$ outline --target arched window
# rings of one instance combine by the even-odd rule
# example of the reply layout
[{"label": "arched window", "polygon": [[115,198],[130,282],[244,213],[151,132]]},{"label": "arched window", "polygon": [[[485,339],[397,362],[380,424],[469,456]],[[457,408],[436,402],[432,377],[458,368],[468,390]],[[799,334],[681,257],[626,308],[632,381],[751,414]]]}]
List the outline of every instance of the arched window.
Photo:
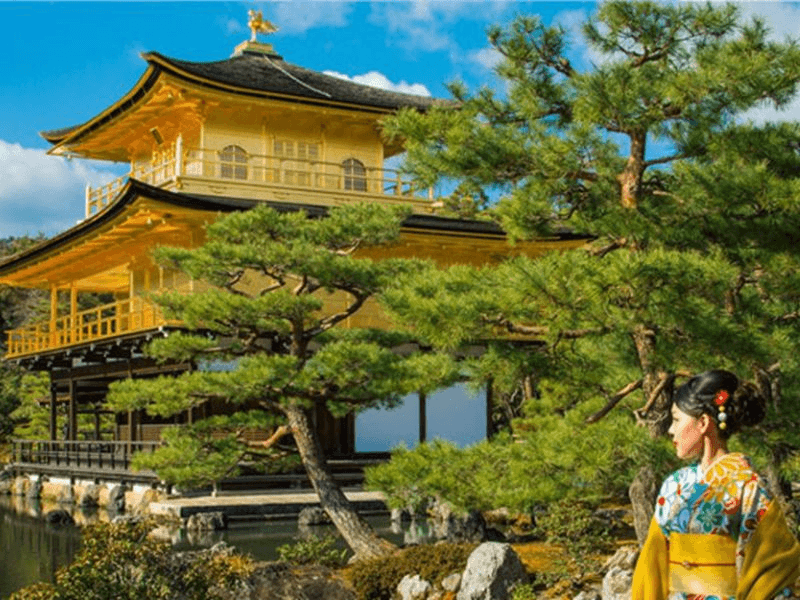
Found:
[{"label": "arched window", "polygon": [[351,158],[344,161],[342,164],[344,175],[344,190],[367,191],[366,169],[362,162],[353,158]]},{"label": "arched window", "polygon": [[242,148],[236,145],[230,145],[223,148],[219,155],[220,163],[220,176],[223,178],[242,180],[247,180],[247,166],[248,159],[246,151]]}]

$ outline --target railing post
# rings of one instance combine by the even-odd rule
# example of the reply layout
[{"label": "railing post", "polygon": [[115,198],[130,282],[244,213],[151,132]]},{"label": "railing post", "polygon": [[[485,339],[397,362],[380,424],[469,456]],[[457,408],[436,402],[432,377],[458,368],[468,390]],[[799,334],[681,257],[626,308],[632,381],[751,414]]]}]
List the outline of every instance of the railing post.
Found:
[{"label": "railing post", "polygon": [[175,178],[179,177],[183,175],[183,163],[184,159],[183,152],[184,154],[183,145],[182,134],[178,134],[175,146]]},{"label": "railing post", "polygon": [[92,192],[91,188],[89,184],[87,184],[85,190],[85,199],[86,207],[85,209],[87,218],[91,216],[91,202]]}]

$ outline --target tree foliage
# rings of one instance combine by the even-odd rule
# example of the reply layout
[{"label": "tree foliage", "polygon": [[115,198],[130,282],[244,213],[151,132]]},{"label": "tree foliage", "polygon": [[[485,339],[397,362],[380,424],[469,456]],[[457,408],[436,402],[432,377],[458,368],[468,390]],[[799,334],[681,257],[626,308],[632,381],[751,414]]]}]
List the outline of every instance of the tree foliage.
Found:
[{"label": "tree foliage", "polygon": [[[393,259],[375,261],[358,254],[361,249],[395,240],[406,211],[369,205],[332,208],[324,218],[312,218],[304,212],[280,213],[264,205],[222,218],[207,228],[207,241],[197,249],[159,249],[158,259],[211,284],[209,291],[188,295],[168,293],[155,297],[171,317],[180,319],[190,331],[153,342],[147,352],[161,360],[192,360],[201,367],[178,377],[124,380],[111,385],[107,402],[116,412],[141,409],[161,417],[178,415],[209,401],[216,407],[214,419],[166,433],[167,447],[142,461],[170,481],[186,486],[208,483],[233,472],[242,461],[285,459],[289,450],[278,442],[290,431],[309,477],[334,522],[356,555],[375,555],[386,549],[357,518],[326,467],[322,446],[308,416],[323,408],[337,417],[369,408],[395,406],[406,393],[432,391],[458,378],[458,368],[445,354],[403,353],[394,350],[409,339],[407,335],[350,326],[348,321],[362,312],[369,301],[403,275],[424,268],[420,261]],[[271,427],[275,435],[264,445],[248,444],[244,432],[251,427]]]},{"label": "tree foliage", "polygon": [[[611,1],[602,4],[582,28],[593,61],[584,71],[570,61],[570,41],[564,28],[546,26],[535,16],[520,16],[507,26],[491,28],[488,41],[503,58],[496,69],[502,94],[487,87],[471,93],[458,83],[451,86],[455,102],[438,106],[424,115],[405,110],[385,123],[387,136],[407,139],[407,170],[427,186],[444,177],[458,182],[447,206],[496,220],[515,238],[554,236],[566,229],[587,236],[586,246],[533,259],[517,258],[487,269],[453,268],[442,274],[431,270],[402,281],[387,298],[387,305],[409,328],[437,347],[451,348],[504,335],[531,341],[526,345],[491,342],[484,357],[473,365],[476,372],[497,374],[496,383],[506,394],[525,387],[524,417],[514,424],[533,444],[546,446],[564,432],[537,426],[541,419],[564,418],[580,439],[618,434],[607,415],[616,411],[656,436],[666,431],[672,389],[689,374],[720,366],[755,381],[772,401],[768,420],[746,439],[760,457],[788,469],[793,451],[800,449],[797,362],[800,255],[796,232],[800,230],[800,125],[792,123],[757,124],[747,120],[747,111],[765,106],[783,107],[794,97],[800,75],[800,49],[794,40],[774,41],[761,21],[743,22],[735,5]],[[600,453],[596,465],[611,466]],[[561,466],[579,470],[581,462]]]}]

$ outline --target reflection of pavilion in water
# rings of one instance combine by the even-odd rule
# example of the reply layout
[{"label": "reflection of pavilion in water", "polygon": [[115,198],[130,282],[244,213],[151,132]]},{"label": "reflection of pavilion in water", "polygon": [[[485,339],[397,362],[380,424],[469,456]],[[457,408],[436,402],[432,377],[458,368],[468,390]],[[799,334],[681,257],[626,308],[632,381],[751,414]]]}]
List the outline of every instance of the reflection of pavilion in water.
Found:
[{"label": "reflection of pavilion in water", "polygon": [[78,530],[73,527],[58,527],[49,525],[40,517],[52,508],[37,500],[29,501],[24,496],[0,496],[0,583],[0,597],[5,598],[18,589],[42,581],[52,581],[56,570],[70,562],[77,551],[80,543]]}]

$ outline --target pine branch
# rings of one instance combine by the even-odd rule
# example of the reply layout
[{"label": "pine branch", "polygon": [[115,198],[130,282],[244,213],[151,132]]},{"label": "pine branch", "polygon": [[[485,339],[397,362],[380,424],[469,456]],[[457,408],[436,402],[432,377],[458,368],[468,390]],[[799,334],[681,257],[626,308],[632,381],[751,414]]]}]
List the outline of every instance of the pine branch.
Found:
[{"label": "pine branch", "polygon": [[321,319],[317,327],[307,330],[304,335],[305,340],[310,340],[322,333],[330,329],[343,320],[347,319],[359,310],[370,295],[358,294],[351,290],[346,290],[355,296],[355,301],[344,310],[340,312]]},{"label": "pine branch", "polygon": [[638,380],[630,383],[613,395],[603,408],[586,419],[585,423],[589,424],[596,423],[609,413],[620,401],[636,390],[641,388],[643,384],[643,379]]},{"label": "pine branch", "polygon": [[281,425],[268,439],[263,441],[261,445],[264,449],[270,448],[276,444],[282,437],[291,433],[290,428],[286,425]]},{"label": "pine branch", "polygon": [[612,251],[626,247],[628,243],[628,239],[624,237],[613,240],[613,241],[608,244],[600,248],[591,250],[589,252],[590,255],[595,256],[599,258],[603,258]]},{"label": "pine branch", "polygon": [[692,157],[688,154],[684,153],[679,153],[667,156],[654,159],[647,160],[642,164],[645,169],[652,166],[660,164],[664,164]]}]

